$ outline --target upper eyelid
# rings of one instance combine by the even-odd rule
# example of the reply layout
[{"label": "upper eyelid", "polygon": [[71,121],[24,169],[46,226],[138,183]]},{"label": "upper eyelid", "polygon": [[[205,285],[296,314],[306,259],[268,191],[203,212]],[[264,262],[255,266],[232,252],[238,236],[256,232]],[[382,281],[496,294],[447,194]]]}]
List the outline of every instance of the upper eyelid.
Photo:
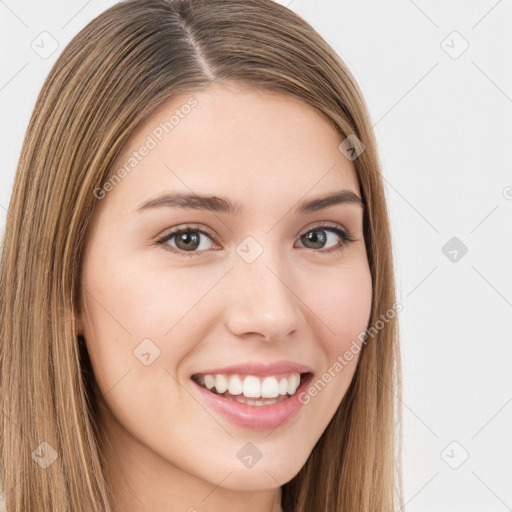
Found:
[{"label": "upper eyelid", "polygon": [[196,231],[206,235],[213,240],[216,240],[216,235],[208,229],[204,227],[197,224],[187,224],[180,227],[173,228],[165,234],[158,236],[159,241],[160,240],[169,238],[178,234],[181,232],[190,231]]}]

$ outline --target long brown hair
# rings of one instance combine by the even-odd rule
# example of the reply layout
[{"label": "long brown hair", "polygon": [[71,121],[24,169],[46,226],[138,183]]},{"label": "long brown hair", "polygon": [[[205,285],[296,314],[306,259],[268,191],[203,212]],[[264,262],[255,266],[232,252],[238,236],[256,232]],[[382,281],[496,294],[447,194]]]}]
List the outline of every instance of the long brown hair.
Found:
[{"label": "long brown hair", "polygon": [[[365,206],[364,233],[373,284],[371,327],[395,306],[395,295],[390,230],[376,143],[368,111],[355,79],[337,54],[312,27],[292,11],[270,0],[127,0],[107,9],[76,35],[60,55],[44,83],[29,124],[21,152],[9,208],[0,269],[1,324],[0,329],[0,402],[1,412],[0,453],[1,485],[9,512],[44,511],[114,511],[112,493],[99,443],[95,381],[83,340],[76,333],[81,261],[85,236],[97,200],[93,192],[104,183],[112,171],[112,164],[132,132],[160,105],[178,95],[206,89],[212,82],[237,83],[291,95],[321,111],[341,136],[355,135],[366,148],[354,161]],[[400,361],[397,317],[391,317],[364,343],[354,378],[340,406],[300,472],[282,487],[282,505],[284,512],[393,512],[402,505],[400,467]]]}]

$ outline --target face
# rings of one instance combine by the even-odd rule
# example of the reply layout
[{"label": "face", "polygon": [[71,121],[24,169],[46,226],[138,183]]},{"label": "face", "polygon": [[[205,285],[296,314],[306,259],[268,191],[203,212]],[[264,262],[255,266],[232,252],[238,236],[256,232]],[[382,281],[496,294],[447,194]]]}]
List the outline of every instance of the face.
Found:
[{"label": "face", "polygon": [[[363,236],[363,209],[356,199],[361,196],[354,165],[337,149],[342,139],[320,113],[298,100],[278,94],[216,84],[206,91],[184,95],[159,108],[133,135],[114,164],[118,179],[94,193],[99,199],[87,236],[83,264],[79,324],[106,407],[100,421],[127,473],[137,472],[141,479],[172,474],[175,482],[185,475],[191,488],[205,483],[234,491],[256,491],[279,487],[297,474],[336,411],[352,379],[358,358],[354,343],[367,326],[371,305],[371,279]],[[320,204],[309,201],[339,193],[337,201]],[[335,364],[350,349],[354,357],[341,366]]]}]

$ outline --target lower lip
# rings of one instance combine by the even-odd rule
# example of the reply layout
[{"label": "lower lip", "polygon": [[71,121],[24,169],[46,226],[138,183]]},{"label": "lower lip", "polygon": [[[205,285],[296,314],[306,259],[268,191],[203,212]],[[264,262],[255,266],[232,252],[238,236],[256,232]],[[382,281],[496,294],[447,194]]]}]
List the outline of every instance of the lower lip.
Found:
[{"label": "lower lip", "polygon": [[209,406],[236,425],[250,429],[258,429],[263,430],[274,429],[287,422],[297,415],[303,404],[299,400],[300,393],[305,390],[313,374],[308,374],[299,387],[294,395],[278,403],[269,405],[255,406],[239,403],[216,394],[202,387],[193,381],[194,388],[199,393],[201,397]]}]

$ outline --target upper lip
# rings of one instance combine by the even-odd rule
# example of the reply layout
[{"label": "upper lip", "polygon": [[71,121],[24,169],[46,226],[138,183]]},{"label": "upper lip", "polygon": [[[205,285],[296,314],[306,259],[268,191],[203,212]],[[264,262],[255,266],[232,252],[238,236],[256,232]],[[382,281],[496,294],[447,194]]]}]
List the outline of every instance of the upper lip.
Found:
[{"label": "upper lip", "polygon": [[194,375],[225,374],[238,374],[260,376],[270,376],[285,373],[313,373],[313,370],[308,366],[290,361],[283,360],[267,363],[248,362],[222,367],[212,368],[204,371],[198,372]]}]

